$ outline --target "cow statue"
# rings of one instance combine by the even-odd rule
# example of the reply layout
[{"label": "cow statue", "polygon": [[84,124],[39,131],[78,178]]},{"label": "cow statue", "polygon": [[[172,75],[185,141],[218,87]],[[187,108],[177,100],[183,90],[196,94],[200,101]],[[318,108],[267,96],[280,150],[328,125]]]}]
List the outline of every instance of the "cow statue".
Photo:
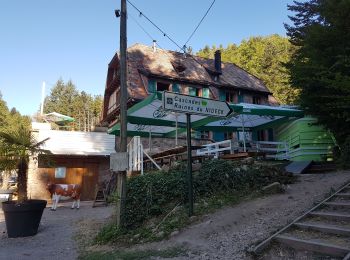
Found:
[{"label": "cow statue", "polygon": [[47,188],[51,195],[52,199],[52,205],[51,210],[56,210],[60,198],[65,199],[73,198],[73,203],[71,209],[75,209],[75,204],[77,204],[77,209],[79,209],[80,205],[81,185],[77,184],[53,184],[51,183],[47,185]]}]

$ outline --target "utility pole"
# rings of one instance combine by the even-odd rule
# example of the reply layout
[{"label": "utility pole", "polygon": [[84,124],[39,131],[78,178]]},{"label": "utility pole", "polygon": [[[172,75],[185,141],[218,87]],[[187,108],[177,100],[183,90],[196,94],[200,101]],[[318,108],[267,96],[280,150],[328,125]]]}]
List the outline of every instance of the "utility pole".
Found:
[{"label": "utility pole", "polygon": [[[126,62],[127,48],[127,11],[126,0],[121,0],[120,32],[120,143],[119,152],[127,152],[127,98],[127,66]],[[125,223],[125,212],[126,190],[126,171],[118,172],[117,192],[119,199],[117,205],[117,227],[123,227]]]}]

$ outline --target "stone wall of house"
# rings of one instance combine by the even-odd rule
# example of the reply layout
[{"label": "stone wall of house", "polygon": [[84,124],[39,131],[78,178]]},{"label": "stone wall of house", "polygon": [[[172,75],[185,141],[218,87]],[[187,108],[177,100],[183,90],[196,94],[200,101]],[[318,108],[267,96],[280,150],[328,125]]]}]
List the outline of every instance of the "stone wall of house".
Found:
[{"label": "stone wall of house", "polygon": [[47,180],[45,179],[45,175],[42,175],[39,171],[38,166],[38,162],[36,158],[30,158],[28,172],[28,183],[27,188],[28,194],[28,198],[35,199],[48,199],[49,197],[49,193],[47,190]]},{"label": "stone wall of house", "polygon": [[[150,154],[152,154],[167,150],[176,147],[176,143],[175,138],[156,138],[152,137],[151,140],[151,150],[150,147],[149,142],[149,138],[143,137],[142,136],[141,141],[145,150],[150,151]],[[192,145],[201,145],[211,143],[211,140],[197,139],[192,138]],[[178,138],[178,142],[177,146],[185,146],[187,145],[187,141],[185,137],[181,136]],[[116,139],[117,147],[119,147],[119,136],[117,136]],[[127,143],[131,142],[132,137],[129,137]]]}]

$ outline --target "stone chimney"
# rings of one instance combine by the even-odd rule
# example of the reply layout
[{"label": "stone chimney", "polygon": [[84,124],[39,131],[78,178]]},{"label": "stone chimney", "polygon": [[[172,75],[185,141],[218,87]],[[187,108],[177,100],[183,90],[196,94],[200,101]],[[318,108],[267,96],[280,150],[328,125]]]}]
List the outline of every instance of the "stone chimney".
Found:
[{"label": "stone chimney", "polygon": [[216,50],[215,53],[214,57],[215,69],[218,74],[222,74],[222,70],[221,57],[221,52],[220,50]]}]

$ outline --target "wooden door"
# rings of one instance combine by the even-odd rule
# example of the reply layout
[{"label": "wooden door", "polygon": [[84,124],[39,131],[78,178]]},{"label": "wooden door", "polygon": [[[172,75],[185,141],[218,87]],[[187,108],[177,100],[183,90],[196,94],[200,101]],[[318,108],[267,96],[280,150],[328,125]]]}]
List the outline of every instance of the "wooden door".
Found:
[{"label": "wooden door", "polygon": [[84,200],[94,200],[95,194],[95,190],[97,182],[98,174],[98,164],[90,163],[86,165],[85,171],[82,178],[82,192],[81,199]]}]

